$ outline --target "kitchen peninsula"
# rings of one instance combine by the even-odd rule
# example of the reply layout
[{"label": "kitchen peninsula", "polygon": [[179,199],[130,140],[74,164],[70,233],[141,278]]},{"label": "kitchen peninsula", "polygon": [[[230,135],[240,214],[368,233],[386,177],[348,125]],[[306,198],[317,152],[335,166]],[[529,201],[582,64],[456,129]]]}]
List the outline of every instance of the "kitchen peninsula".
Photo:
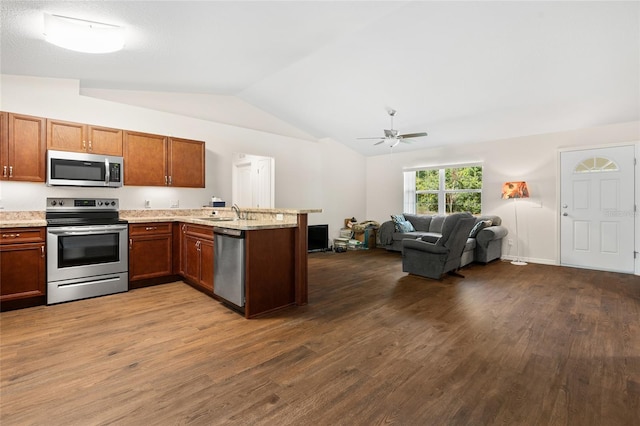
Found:
[{"label": "kitchen peninsula", "polygon": [[[173,267],[189,284],[222,301],[227,302],[216,295],[213,269],[214,245],[214,229],[219,233],[229,230],[242,231],[244,239],[244,307],[228,304],[241,311],[248,319],[292,305],[306,305],[308,300],[307,263],[307,214],[323,211],[319,209],[269,209],[247,208],[241,210],[239,217],[230,208],[204,208],[187,210],[121,210],[120,217],[130,223],[130,239],[136,239],[136,233],[158,231],[158,224],[171,224],[173,238],[172,251],[179,250],[180,256],[172,255]],[[135,279],[136,267],[135,240],[130,245],[130,276]],[[143,250],[140,256],[149,258],[149,251]]]},{"label": "kitchen peninsula", "polygon": [[[231,208],[203,208],[199,209],[135,210],[120,210],[120,218],[129,222],[129,289],[137,288],[181,278],[189,284],[216,299],[226,302],[215,294],[214,269],[214,229],[242,231],[244,236],[244,307],[229,305],[239,311],[247,318],[252,318],[293,305],[306,305],[308,300],[307,263],[307,214],[321,212],[321,209],[242,209],[239,218]],[[3,212],[0,227],[5,231],[29,228],[44,230],[46,225],[42,212]],[[45,253],[44,241],[38,247],[38,253]]]}]

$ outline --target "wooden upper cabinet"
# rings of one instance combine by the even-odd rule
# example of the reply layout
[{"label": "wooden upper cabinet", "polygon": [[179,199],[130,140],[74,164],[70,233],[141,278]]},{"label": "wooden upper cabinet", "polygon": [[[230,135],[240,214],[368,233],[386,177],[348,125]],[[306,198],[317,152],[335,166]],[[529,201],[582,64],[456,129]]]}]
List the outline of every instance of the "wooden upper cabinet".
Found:
[{"label": "wooden upper cabinet", "polygon": [[59,120],[47,119],[47,149],[67,151],[92,153],[97,154],[119,156],[123,156],[123,132],[122,130],[62,121]]},{"label": "wooden upper cabinet", "polygon": [[123,156],[123,131],[119,129],[115,129],[95,126],[87,126],[88,140],[88,152],[113,156]]},{"label": "wooden upper cabinet", "polygon": [[167,138],[163,136],[125,131],[124,136],[124,185],[153,186],[166,186],[168,182],[167,167],[168,163],[167,142]]},{"label": "wooden upper cabinet", "polygon": [[169,143],[169,147],[170,151],[169,156],[169,176],[171,176],[171,185],[179,187],[188,187],[205,188],[205,149],[204,142],[174,138],[170,138]]},{"label": "wooden upper cabinet", "polygon": [[0,163],[1,171],[0,178],[4,180],[44,182],[46,175],[46,145],[45,138],[46,120],[43,118],[3,112],[0,124],[1,141],[0,146]]},{"label": "wooden upper cabinet", "polygon": [[159,186],[192,187],[205,188],[205,151],[204,142],[174,138],[169,138],[158,135],[140,133],[127,131],[124,135],[124,185]]}]

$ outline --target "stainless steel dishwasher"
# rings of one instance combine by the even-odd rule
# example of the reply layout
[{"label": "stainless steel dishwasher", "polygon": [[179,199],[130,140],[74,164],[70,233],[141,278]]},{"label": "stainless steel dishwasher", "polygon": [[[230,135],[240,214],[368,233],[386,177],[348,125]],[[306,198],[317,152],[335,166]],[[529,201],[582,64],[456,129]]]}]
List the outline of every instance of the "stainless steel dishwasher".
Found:
[{"label": "stainless steel dishwasher", "polygon": [[214,227],[214,294],[231,303],[241,308],[245,306],[245,246],[244,231],[232,229]]}]

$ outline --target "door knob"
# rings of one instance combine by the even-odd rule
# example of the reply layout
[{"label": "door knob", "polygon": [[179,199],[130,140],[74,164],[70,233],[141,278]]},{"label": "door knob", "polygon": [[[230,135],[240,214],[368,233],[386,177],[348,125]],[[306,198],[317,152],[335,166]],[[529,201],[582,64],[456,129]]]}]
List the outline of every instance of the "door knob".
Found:
[{"label": "door knob", "polygon": [[568,214],[569,213],[565,212],[564,211],[563,216],[568,216]]},{"label": "door knob", "polygon": [[568,208],[568,205],[567,204],[563,204],[562,207],[564,208]]}]

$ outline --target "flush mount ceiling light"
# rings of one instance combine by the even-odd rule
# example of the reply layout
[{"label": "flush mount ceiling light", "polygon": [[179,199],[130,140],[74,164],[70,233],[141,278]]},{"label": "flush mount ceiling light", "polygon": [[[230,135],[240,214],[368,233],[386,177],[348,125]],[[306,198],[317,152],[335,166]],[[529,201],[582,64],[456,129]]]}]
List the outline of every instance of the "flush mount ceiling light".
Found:
[{"label": "flush mount ceiling light", "polygon": [[124,45],[124,35],[123,28],[115,25],[73,18],[64,16],[44,13],[45,40],[60,47],[80,52],[91,53],[105,53],[114,52],[122,49]]}]

